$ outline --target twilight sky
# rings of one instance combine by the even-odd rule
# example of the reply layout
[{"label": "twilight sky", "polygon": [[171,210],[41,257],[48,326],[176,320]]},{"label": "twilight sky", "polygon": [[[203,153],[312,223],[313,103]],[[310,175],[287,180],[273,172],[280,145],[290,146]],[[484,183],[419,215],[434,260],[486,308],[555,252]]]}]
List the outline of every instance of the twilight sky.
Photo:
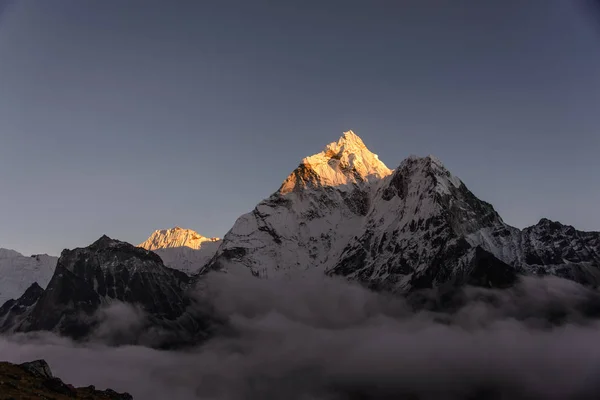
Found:
[{"label": "twilight sky", "polygon": [[58,254],[62,249],[88,245],[103,234],[138,244],[154,230],[180,225],[210,236],[223,236],[237,218],[275,190],[303,157],[316,153],[346,130],[353,129],[391,169],[409,154],[435,154],[480,198],[492,203],[507,222],[520,228],[535,223],[543,216],[587,230],[600,230],[600,27],[581,2],[561,0],[266,1],[44,0],[0,0],[0,246],[24,252]]}]

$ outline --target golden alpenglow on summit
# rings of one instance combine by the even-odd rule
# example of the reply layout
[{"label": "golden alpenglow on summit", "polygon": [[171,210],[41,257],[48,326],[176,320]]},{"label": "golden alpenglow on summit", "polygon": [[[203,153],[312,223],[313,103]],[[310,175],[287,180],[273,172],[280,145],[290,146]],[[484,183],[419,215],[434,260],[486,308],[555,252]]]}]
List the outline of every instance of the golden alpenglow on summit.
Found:
[{"label": "golden alpenglow on summit", "polygon": [[343,186],[380,179],[391,174],[391,170],[373,153],[366,147],[361,138],[352,131],[346,131],[338,141],[328,144],[322,152],[303,159],[299,167],[289,175],[280,188],[282,194],[290,192],[297,188],[308,185],[329,186]]},{"label": "golden alpenglow on summit", "polygon": [[189,229],[184,229],[179,227],[175,227],[170,229],[154,231],[147,240],[137,246],[150,250],[155,250],[167,248],[182,247],[188,247],[192,249],[199,249],[206,243],[216,242],[220,240],[219,238],[211,238],[205,237],[194,231]]},{"label": "golden alpenglow on summit", "polygon": [[[0,0],[0,399],[207,400],[577,400],[600,399],[600,134],[600,0],[328,1],[149,1]],[[30,375],[23,363],[32,361],[44,376]]]}]

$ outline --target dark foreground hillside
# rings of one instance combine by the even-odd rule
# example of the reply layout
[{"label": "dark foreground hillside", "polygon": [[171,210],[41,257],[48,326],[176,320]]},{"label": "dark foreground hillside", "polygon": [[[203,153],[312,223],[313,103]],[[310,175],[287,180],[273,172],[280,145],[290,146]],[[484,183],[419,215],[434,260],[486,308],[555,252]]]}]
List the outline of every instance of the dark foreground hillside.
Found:
[{"label": "dark foreground hillside", "polygon": [[17,365],[6,362],[0,362],[0,400],[34,400],[38,399],[55,400],[77,399],[98,400],[133,400],[132,396],[126,393],[118,393],[110,389],[104,390],[96,390],[94,386],[90,386],[82,388],[77,388],[63,382],[58,378],[53,376],[48,364],[42,360],[38,360],[33,362]]}]

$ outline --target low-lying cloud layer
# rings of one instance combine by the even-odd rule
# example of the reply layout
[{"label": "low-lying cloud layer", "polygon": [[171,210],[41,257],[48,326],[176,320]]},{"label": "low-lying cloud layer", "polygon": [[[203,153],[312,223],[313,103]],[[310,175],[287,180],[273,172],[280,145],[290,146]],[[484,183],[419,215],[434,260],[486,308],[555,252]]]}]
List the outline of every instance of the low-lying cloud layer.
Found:
[{"label": "low-lying cloud layer", "polygon": [[[21,335],[0,339],[0,358],[18,362],[44,357],[57,375],[75,385],[94,385],[132,393],[138,399],[376,399],[588,399],[600,396],[600,325],[595,318],[600,308],[597,294],[574,283],[554,278],[526,278],[515,288],[503,291],[469,288],[457,293],[426,293],[407,302],[400,298],[370,292],[356,285],[335,279],[282,281],[244,280],[218,273],[207,277],[197,292],[199,304],[209,304],[220,316],[228,318],[230,326],[224,333],[195,349],[178,352],[159,351],[137,346],[108,347],[95,343],[81,345],[50,335]],[[121,334],[131,327],[136,330],[136,318],[143,318],[143,312],[118,305],[104,312],[105,323],[96,336],[100,341],[115,329]]]}]

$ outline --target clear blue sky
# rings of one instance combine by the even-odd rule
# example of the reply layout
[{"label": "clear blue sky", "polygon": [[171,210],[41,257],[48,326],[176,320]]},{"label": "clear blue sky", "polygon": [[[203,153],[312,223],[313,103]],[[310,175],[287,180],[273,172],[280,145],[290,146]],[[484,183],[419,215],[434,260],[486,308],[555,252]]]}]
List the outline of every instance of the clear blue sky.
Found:
[{"label": "clear blue sky", "polygon": [[494,204],[507,223],[520,227],[535,224],[542,215],[587,230],[600,230],[600,27],[580,2],[564,0],[264,1],[44,0],[0,1],[0,245],[26,253],[58,253],[64,248],[85,246],[104,234],[135,243],[143,241],[153,230],[180,225],[210,236],[223,236],[237,218],[275,190],[303,157],[319,151],[350,128],[392,169],[410,154],[435,154],[481,198]]}]

